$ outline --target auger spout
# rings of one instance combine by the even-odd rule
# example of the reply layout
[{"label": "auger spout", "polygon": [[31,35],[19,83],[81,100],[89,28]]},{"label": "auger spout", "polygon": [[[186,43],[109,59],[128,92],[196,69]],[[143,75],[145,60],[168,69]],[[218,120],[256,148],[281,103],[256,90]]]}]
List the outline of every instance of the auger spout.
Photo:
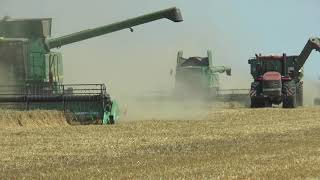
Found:
[{"label": "auger spout", "polygon": [[308,40],[308,42],[307,43],[303,49],[298,57],[297,56],[296,70],[300,70],[303,66],[311,53],[314,49],[320,52],[320,38],[312,37]]},{"label": "auger spout", "polygon": [[46,41],[46,45],[48,49],[56,48],[65,45],[73,43],[91,38],[99,36],[110,33],[121,30],[134,27],[135,26],[143,24],[162,19],[168,19],[174,22],[179,22],[183,21],[183,19],[181,13],[179,9],[175,7],[167,9],[148,14],[118,22],[104,26],[99,27],[82,31],[75,33],[56,38],[48,39]]}]

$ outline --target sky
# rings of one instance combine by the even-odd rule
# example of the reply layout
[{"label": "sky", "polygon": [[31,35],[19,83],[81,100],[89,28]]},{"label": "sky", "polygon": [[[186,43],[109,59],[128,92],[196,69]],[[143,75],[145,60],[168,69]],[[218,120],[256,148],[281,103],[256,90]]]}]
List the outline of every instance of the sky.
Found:
[{"label": "sky", "polygon": [[[125,30],[62,47],[53,51],[62,51],[64,59],[65,83],[106,83],[110,93],[116,97],[138,91],[163,90],[171,89],[173,82],[173,77],[169,75],[170,70],[175,68],[177,50],[183,50],[186,57],[193,56],[205,56],[207,49],[212,49],[214,53],[214,62],[218,65],[227,65],[232,67],[233,75],[229,77],[221,75],[221,83],[224,88],[248,88],[252,80],[247,60],[258,52],[266,55],[287,53],[289,55],[298,55],[310,36],[320,36],[320,0],[241,0],[201,0],[197,1],[175,0],[137,0],[133,1],[127,0],[92,0],[88,1],[70,0],[30,0],[26,1],[16,0],[0,0],[0,17],[7,15],[13,18],[32,18],[53,17],[52,37],[57,37],[89,28],[103,25],[174,6],[180,8],[185,21],[177,24],[167,20],[162,20],[135,27],[133,34],[129,30]],[[320,74],[320,54],[314,51],[305,65],[305,79],[315,81]]]}]

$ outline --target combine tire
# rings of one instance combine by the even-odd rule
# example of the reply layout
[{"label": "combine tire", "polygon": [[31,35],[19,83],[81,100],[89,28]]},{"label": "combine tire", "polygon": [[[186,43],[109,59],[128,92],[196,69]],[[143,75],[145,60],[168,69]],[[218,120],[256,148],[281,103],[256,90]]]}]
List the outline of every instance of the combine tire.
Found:
[{"label": "combine tire", "polygon": [[114,117],[113,116],[109,116],[110,120],[109,118],[109,123],[107,124],[115,124]]},{"label": "combine tire", "polygon": [[297,106],[303,106],[303,84],[304,83],[300,82],[297,84],[296,91],[296,96]]},{"label": "combine tire", "polygon": [[296,94],[296,86],[294,82],[284,82],[283,85],[283,108],[296,108],[297,106],[296,97],[297,99]]}]

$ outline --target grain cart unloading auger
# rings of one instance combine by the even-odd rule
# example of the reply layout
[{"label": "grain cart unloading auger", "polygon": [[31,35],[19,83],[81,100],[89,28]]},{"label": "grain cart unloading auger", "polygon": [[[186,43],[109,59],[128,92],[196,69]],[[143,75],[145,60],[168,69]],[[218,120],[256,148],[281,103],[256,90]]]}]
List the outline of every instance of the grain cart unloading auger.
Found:
[{"label": "grain cart unloading auger", "polygon": [[278,104],[282,103],[283,108],[294,108],[297,106],[303,106],[303,84],[302,80],[303,74],[303,66],[311,53],[314,49],[320,52],[320,38],[310,38],[301,53],[297,56],[287,56],[285,53],[281,56],[266,56],[256,55],[256,58],[249,59],[248,63],[250,64],[251,70],[251,75],[253,76],[254,80],[251,85],[250,95],[251,101],[251,107],[270,107],[274,104]]},{"label": "grain cart unloading auger", "polygon": [[62,56],[60,52],[52,52],[51,49],[98,36],[129,28],[149,22],[165,18],[175,22],[179,22],[183,20],[178,8],[170,8],[112,24],[82,31],[68,35],[56,38],[49,38],[51,34],[51,19],[15,19],[5,18],[0,21],[0,102],[1,108],[10,108],[22,110],[42,109],[55,110],[62,110],[74,120],[84,123],[102,122],[102,124],[112,124],[118,119],[119,113],[117,103],[111,99],[107,92],[104,84],[79,84],[63,85],[63,71]]}]

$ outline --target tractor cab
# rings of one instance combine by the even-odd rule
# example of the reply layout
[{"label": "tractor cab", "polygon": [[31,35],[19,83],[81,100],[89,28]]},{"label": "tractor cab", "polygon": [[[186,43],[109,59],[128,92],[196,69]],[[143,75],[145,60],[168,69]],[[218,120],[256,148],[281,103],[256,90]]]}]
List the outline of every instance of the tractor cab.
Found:
[{"label": "tractor cab", "polygon": [[258,79],[262,78],[265,74],[266,73],[271,72],[275,72],[279,73],[281,77],[286,79],[295,77],[296,76],[295,71],[295,65],[294,67],[295,60],[297,56],[286,56],[286,53],[281,56],[273,56],[275,55],[267,56],[263,56],[260,54],[255,57],[250,59],[249,60],[248,62],[251,66],[251,75],[255,78],[253,79]]},{"label": "tractor cab", "polygon": [[261,61],[261,73],[263,74],[270,71],[278,72],[278,73],[282,74],[282,68],[281,70],[283,58],[278,56],[260,56],[259,58]]}]

